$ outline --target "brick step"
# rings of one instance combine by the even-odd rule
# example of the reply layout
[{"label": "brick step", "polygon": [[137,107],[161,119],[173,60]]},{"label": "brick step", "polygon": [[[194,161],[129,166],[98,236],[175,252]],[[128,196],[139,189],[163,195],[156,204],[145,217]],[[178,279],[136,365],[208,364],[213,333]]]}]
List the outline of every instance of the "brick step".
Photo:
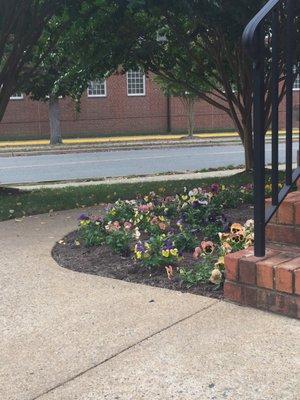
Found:
[{"label": "brick step", "polygon": [[[300,245],[300,190],[290,193],[286,198],[281,204],[278,210],[267,225],[266,230],[266,237],[267,241],[279,243],[284,243],[296,245]],[[271,199],[266,199],[266,208],[271,204]]]},{"label": "brick step", "polygon": [[300,318],[300,247],[282,246],[274,244],[268,247],[265,257],[258,258],[254,256],[252,248],[227,255],[225,258],[226,280],[224,286],[224,295],[226,299],[243,305],[250,306],[282,314],[296,318]]}]

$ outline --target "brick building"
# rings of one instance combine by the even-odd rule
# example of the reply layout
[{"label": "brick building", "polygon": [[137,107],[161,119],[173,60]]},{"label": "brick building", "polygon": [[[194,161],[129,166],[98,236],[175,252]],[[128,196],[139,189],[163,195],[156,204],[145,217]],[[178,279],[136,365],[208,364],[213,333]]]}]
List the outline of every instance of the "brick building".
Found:
[{"label": "brick building", "polygon": [[[109,78],[104,82],[92,82],[81,102],[81,111],[77,112],[72,101],[68,98],[60,100],[62,136],[81,136],[132,133],[166,133],[170,128],[174,132],[186,132],[186,117],[184,107],[178,98],[167,98],[151,78],[145,76],[138,72],[131,71],[125,75],[115,75]],[[49,137],[48,107],[46,103],[31,100],[21,94],[16,94],[11,98],[3,119],[0,124],[0,132],[1,138],[12,138],[16,137],[29,138]],[[197,131],[217,131],[234,129],[233,124],[227,114],[203,101],[197,101],[195,108],[195,125]],[[295,127],[298,123],[299,107],[299,78],[295,84],[295,115]],[[281,106],[281,119],[284,119],[284,101]]]}]

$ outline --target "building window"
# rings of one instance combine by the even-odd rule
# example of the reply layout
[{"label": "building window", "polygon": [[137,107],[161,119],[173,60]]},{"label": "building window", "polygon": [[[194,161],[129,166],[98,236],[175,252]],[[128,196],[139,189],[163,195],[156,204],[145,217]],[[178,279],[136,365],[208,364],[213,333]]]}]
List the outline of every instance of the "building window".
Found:
[{"label": "building window", "polygon": [[127,74],[127,92],[128,96],[144,96],[145,94],[145,74],[144,74],[140,71],[128,71]]},{"label": "building window", "polygon": [[[295,80],[294,83],[293,89],[296,90],[300,90],[300,75],[298,72],[298,75],[297,75]],[[294,66],[294,73],[296,72],[296,68],[298,67]]]},{"label": "building window", "polygon": [[18,93],[14,93],[10,98],[12,100],[20,100],[24,98],[24,97],[23,93],[17,92]]},{"label": "building window", "polygon": [[87,91],[88,97],[106,97],[107,93],[106,86],[106,80],[98,80],[94,81],[91,81],[88,86],[88,90]]}]

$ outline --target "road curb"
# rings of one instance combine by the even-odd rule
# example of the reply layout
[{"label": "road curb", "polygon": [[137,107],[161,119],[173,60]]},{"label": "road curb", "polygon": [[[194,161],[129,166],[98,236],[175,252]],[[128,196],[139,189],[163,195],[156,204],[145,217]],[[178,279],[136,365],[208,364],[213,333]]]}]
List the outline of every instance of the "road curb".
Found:
[{"label": "road curb", "polygon": [[[202,139],[194,141],[176,141],[148,142],[144,142],[117,144],[93,144],[76,146],[78,145],[64,145],[43,147],[17,148],[0,148],[0,157],[29,156],[38,155],[59,154],[82,153],[102,152],[121,151],[141,150],[165,148],[172,148],[176,147],[187,148],[193,147],[226,146],[241,144],[240,139],[231,139],[226,140],[226,139],[216,141],[214,140],[202,140]],[[271,141],[268,137],[265,143],[270,143]],[[284,138],[278,142],[284,142]],[[293,141],[297,141],[296,137]]]}]

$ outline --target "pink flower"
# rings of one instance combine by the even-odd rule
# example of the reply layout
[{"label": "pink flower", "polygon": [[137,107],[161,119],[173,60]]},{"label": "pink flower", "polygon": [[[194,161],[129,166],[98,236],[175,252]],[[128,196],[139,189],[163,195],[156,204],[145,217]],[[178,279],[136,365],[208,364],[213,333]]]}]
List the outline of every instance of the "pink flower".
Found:
[{"label": "pink flower", "polygon": [[124,225],[124,229],[126,230],[130,230],[132,227],[133,226],[131,222],[125,222]]},{"label": "pink flower", "polygon": [[167,227],[165,223],[164,222],[160,222],[158,225],[161,230],[166,230],[166,226]]},{"label": "pink flower", "polygon": [[201,247],[197,246],[199,247],[196,247],[194,251],[193,256],[194,259],[198,259],[202,252],[202,251]]},{"label": "pink flower", "polygon": [[140,205],[138,208],[138,210],[142,213],[147,213],[150,209],[151,208],[147,205]]},{"label": "pink flower", "polygon": [[211,192],[214,193],[218,193],[220,189],[220,185],[217,183],[215,183],[211,185]]},{"label": "pink flower", "polygon": [[159,220],[157,216],[154,216],[151,221],[151,224],[154,225],[158,224]]},{"label": "pink flower", "polygon": [[213,242],[209,241],[202,241],[200,244],[200,246],[196,247],[193,254],[193,258],[198,259],[202,253],[209,254],[211,254],[214,250],[215,246],[214,246]]},{"label": "pink flower", "polygon": [[209,241],[202,241],[200,247],[201,245],[202,250],[207,254],[209,254],[213,252],[214,250],[214,246],[213,242]]},{"label": "pink flower", "polygon": [[112,224],[114,229],[117,230],[119,230],[121,227],[119,222],[118,221],[114,221],[116,222],[112,222],[114,223]]}]

